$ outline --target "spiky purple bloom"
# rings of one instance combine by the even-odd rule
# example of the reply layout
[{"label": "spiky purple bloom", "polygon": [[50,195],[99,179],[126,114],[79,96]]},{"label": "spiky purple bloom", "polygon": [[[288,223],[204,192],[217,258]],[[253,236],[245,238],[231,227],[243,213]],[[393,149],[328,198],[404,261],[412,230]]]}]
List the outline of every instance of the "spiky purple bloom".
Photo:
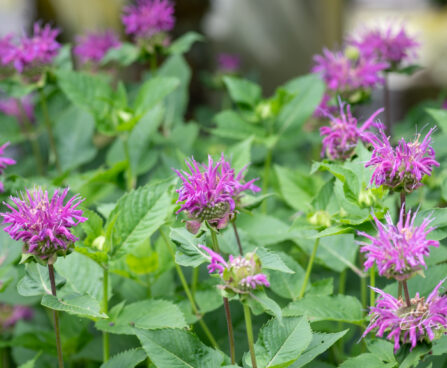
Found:
[{"label": "spiky purple bloom", "polygon": [[[2,175],[6,167],[10,165],[14,165],[16,162],[16,161],[10,158],[4,156],[4,152],[7,147],[9,146],[9,141],[1,146],[0,147],[0,175]],[[3,192],[4,190],[4,186],[2,182],[0,182],[0,192]]]},{"label": "spiky purple bloom", "polygon": [[228,262],[219,254],[204,245],[199,245],[199,247],[206,251],[210,258],[210,263],[208,266],[209,273],[213,273],[217,271],[224,283],[221,288],[230,290],[236,293],[246,293],[257,288],[262,286],[269,287],[270,285],[265,274],[261,273],[261,266],[259,258],[257,257],[255,253],[248,253],[244,256],[239,256],[235,257],[231,255],[229,257]]},{"label": "spiky purple bloom", "polygon": [[90,33],[84,36],[80,36],[76,37],[76,42],[77,44],[74,48],[74,52],[79,58],[82,63],[86,63],[88,62],[95,63],[99,63],[110,49],[119,47],[121,43],[115,33],[111,30],[106,30],[108,31],[102,32]]},{"label": "spiky purple bloom", "polygon": [[415,50],[420,44],[408,35],[407,34],[403,26],[397,32],[390,26],[384,30],[377,29],[370,30],[362,35],[361,35],[359,39],[351,38],[348,42],[359,49],[361,55],[367,58],[374,58],[379,61],[388,63],[392,67],[396,67],[403,62],[415,56]]},{"label": "spiky purple bloom", "polygon": [[371,184],[378,186],[383,185],[395,190],[404,190],[407,192],[411,192],[422,185],[421,181],[424,175],[431,175],[434,166],[439,166],[439,164],[435,159],[435,152],[431,145],[431,135],[435,128],[431,128],[421,143],[419,142],[420,134],[417,135],[416,139],[412,142],[407,143],[403,137],[399,142],[397,147],[393,148],[383,130],[379,128],[380,137],[372,142],[374,148],[371,159],[365,164],[365,167],[374,167],[374,171],[371,180]]},{"label": "spiky purple bloom", "polygon": [[168,0],[136,0],[135,5],[126,6],[123,10],[122,22],[124,23],[126,33],[137,38],[148,39],[161,32],[167,32],[173,29],[175,23],[174,10],[174,6],[172,2]]},{"label": "spiky purple bloom", "polygon": [[237,72],[240,68],[241,62],[239,55],[226,53],[222,53],[218,55],[218,66],[221,71],[229,73],[233,73]]},{"label": "spiky purple bloom", "polygon": [[323,146],[321,156],[325,156],[333,160],[346,160],[352,155],[358,142],[361,141],[365,144],[371,144],[375,138],[375,134],[368,129],[375,127],[379,127],[382,125],[373,120],[385,109],[382,108],[373,113],[359,128],[357,125],[357,119],[351,115],[351,108],[349,104],[345,104],[339,99],[339,107],[340,111],[337,117],[326,111],[322,113],[330,119],[330,125],[321,127],[320,130],[320,135],[324,137],[322,142]]},{"label": "spiky purple bloom", "polygon": [[32,254],[44,260],[49,258],[54,255],[63,255],[67,254],[74,243],[78,239],[71,232],[71,228],[88,219],[82,216],[83,211],[77,208],[83,200],[76,194],[64,204],[64,200],[68,193],[68,187],[61,192],[56,189],[50,201],[47,190],[44,193],[40,187],[31,191],[27,190],[25,194],[21,198],[13,197],[10,198],[15,205],[14,207],[5,202],[5,204],[11,212],[0,213],[3,218],[3,223],[7,225],[4,229],[14,240],[23,241],[24,245],[23,252]]},{"label": "spiky purple bloom", "polygon": [[177,190],[179,197],[176,203],[181,203],[181,206],[177,213],[184,211],[190,219],[187,224],[188,229],[195,234],[203,221],[207,221],[219,229],[225,227],[230,219],[234,216],[238,204],[242,196],[244,191],[249,190],[253,192],[259,192],[260,188],[253,184],[258,179],[253,179],[245,183],[244,176],[245,167],[236,175],[234,170],[225,159],[223,153],[220,159],[214,164],[212,157],[208,156],[208,165],[197,163],[192,157],[191,162],[187,161],[186,162],[190,172],[174,170],[183,182],[181,188]]},{"label": "spiky purple bloom", "polygon": [[32,319],[34,314],[32,309],[28,307],[19,305],[14,306],[6,304],[0,304],[0,331],[11,328],[20,320],[28,320]]},{"label": "spiky purple bloom", "polygon": [[56,57],[61,46],[56,40],[56,39],[60,32],[58,29],[52,28],[49,24],[42,26],[39,22],[35,22],[33,29],[33,35],[29,37],[25,36],[21,37],[18,43],[11,44],[11,49],[7,53],[3,59],[4,63],[13,65],[18,72],[21,73],[27,70],[36,68],[39,69],[46,65],[51,64],[54,58]]},{"label": "spiky purple bloom", "polygon": [[429,255],[431,246],[435,247],[439,247],[439,242],[434,240],[427,239],[428,234],[436,228],[429,226],[433,219],[429,217],[424,218],[420,226],[416,226],[415,221],[417,216],[417,212],[412,215],[410,210],[406,215],[403,206],[400,212],[400,218],[395,226],[389,213],[385,216],[386,224],[381,223],[373,213],[372,215],[378,232],[376,236],[372,236],[364,232],[360,232],[357,234],[367,238],[371,242],[358,242],[363,247],[359,250],[365,254],[366,260],[364,266],[366,270],[372,267],[376,264],[380,275],[391,277],[401,280],[408,279],[415,272],[426,266],[424,258]]},{"label": "spiky purple bloom", "polygon": [[20,124],[24,123],[25,116],[29,122],[34,122],[35,118],[34,109],[34,105],[33,105],[31,96],[27,95],[19,100],[15,98],[6,98],[0,100],[0,111],[6,115],[15,117]]},{"label": "spiky purple bloom", "polygon": [[383,337],[386,332],[386,338],[391,341],[394,341],[394,348],[395,352],[400,348],[401,344],[410,343],[411,345],[410,351],[416,346],[418,342],[427,339],[431,341],[436,338],[436,333],[441,334],[447,326],[447,297],[438,295],[439,290],[445,279],[440,282],[430,294],[426,300],[417,293],[415,297],[411,299],[411,305],[409,308],[402,298],[397,299],[391,295],[377,288],[371,288],[381,296],[377,300],[375,306],[370,308],[371,322],[361,337],[365,337],[371,330],[377,329],[376,336]]},{"label": "spiky purple bloom", "polygon": [[327,49],[323,49],[323,55],[314,56],[315,65],[312,69],[312,72],[319,73],[325,82],[328,89],[334,92],[339,93],[351,92],[361,89],[368,89],[374,87],[375,85],[383,83],[384,79],[380,76],[380,72],[387,68],[388,64],[372,60],[374,59],[360,57],[356,58],[350,58],[342,52],[332,52]]}]

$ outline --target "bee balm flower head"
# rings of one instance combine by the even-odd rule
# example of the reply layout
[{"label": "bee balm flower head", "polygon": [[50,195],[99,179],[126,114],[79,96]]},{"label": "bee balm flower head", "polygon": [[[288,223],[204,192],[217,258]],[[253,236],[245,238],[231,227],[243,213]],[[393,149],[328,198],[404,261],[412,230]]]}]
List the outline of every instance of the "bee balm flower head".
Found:
[{"label": "bee balm flower head", "polygon": [[78,56],[81,62],[85,64],[89,62],[95,64],[99,63],[110,49],[119,47],[120,43],[118,38],[113,31],[109,30],[104,32],[90,33],[84,36],[75,38],[77,43],[74,49],[74,53]]},{"label": "bee balm flower head", "polygon": [[43,192],[41,188],[28,191],[19,198],[11,197],[14,206],[4,203],[10,211],[1,214],[3,217],[3,223],[7,226],[3,229],[15,240],[24,241],[23,252],[34,255],[38,260],[48,260],[54,256],[69,254],[74,243],[77,239],[71,232],[71,228],[88,219],[82,216],[83,211],[77,208],[83,200],[77,195],[69,199],[64,205],[64,200],[68,193],[68,188],[62,191],[56,190],[50,200],[47,191]]}]

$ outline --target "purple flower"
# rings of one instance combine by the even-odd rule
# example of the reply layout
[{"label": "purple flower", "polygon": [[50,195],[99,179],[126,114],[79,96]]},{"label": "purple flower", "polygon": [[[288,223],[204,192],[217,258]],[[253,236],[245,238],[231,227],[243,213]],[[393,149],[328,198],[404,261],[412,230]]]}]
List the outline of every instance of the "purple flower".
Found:
[{"label": "purple flower", "polygon": [[332,160],[346,160],[352,155],[359,140],[366,144],[372,143],[375,138],[375,134],[368,130],[373,127],[380,127],[381,123],[375,123],[374,120],[378,114],[382,112],[383,108],[378,110],[374,113],[365,121],[361,127],[357,127],[357,119],[352,116],[350,105],[346,104],[346,113],[345,110],[345,104],[339,99],[340,115],[336,117],[329,112],[323,111],[322,113],[330,119],[330,125],[321,127],[320,130],[320,135],[324,137],[322,142],[323,146],[321,156],[325,156]]},{"label": "purple flower", "polygon": [[172,2],[168,0],[137,0],[135,5],[128,6],[124,7],[123,12],[122,21],[125,27],[125,32],[137,38],[149,39],[155,35],[162,32],[167,32],[173,29],[175,23],[174,12],[174,6]]},{"label": "purple flower", "polygon": [[327,49],[323,49],[323,55],[314,56],[315,65],[312,69],[312,72],[319,73],[325,82],[328,89],[333,92],[340,93],[354,92],[360,89],[368,89],[374,87],[375,85],[383,83],[384,79],[380,76],[380,72],[387,68],[388,64],[379,62],[372,59],[363,57],[351,58],[347,56],[342,52],[332,52]]},{"label": "purple flower", "polygon": [[439,290],[445,279],[440,282],[430,294],[426,300],[417,293],[415,297],[411,300],[411,305],[409,308],[401,298],[397,299],[379,289],[371,288],[381,296],[377,300],[375,306],[370,308],[370,312],[371,320],[362,337],[365,337],[368,333],[377,328],[376,336],[382,337],[387,333],[386,339],[394,341],[394,348],[395,352],[399,349],[402,343],[411,343],[411,350],[416,346],[417,342],[428,338],[431,342],[434,338],[437,331],[443,332],[447,325],[447,297],[438,295]]},{"label": "purple flower", "polygon": [[[6,115],[15,117],[20,124],[23,124],[24,120],[24,113],[29,122],[34,122],[35,118],[34,109],[34,105],[33,105],[31,96],[27,95],[19,100],[15,98],[8,98],[0,100],[0,111]],[[20,103],[24,109],[21,108]]]},{"label": "purple flower", "polygon": [[199,244],[199,247],[205,250],[208,254],[210,258],[210,263],[208,266],[209,274],[217,271],[224,283],[221,287],[224,289],[230,290],[236,293],[246,293],[253,289],[264,286],[269,287],[270,285],[265,274],[261,273],[261,266],[259,258],[257,257],[255,253],[248,253],[244,256],[233,257],[231,254],[227,263],[222,256],[205,246]]},{"label": "purple flower", "polygon": [[[0,175],[2,175],[6,167],[10,165],[14,165],[16,162],[16,161],[10,158],[4,156],[4,152],[7,147],[9,146],[9,141],[1,146],[0,147]],[[0,192],[2,192],[4,191],[4,187],[2,182],[0,182]]]},{"label": "purple flower", "polygon": [[321,101],[319,105],[315,110],[313,114],[313,117],[318,118],[323,118],[327,117],[327,114],[335,114],[337,111],[337,107],[332,105],[328,105],[332,97],[327,93],[326,92],[323,96]]},{"label": "purple flower", "polygon": [[384,185],[394,190],[404,190],[407,192],[411,192],[422,185],[421,181],[424,175],[431,175],[434,166],[439,166],[439,164],[435,159],[435,153],[431,145],[431,134],[435,129],[431,128],[421,143],[419,133],[413,142],[408,143],[402,138],[395,149],[394,150],[382,128],[379,129],[381,139],[377,138],[372,143],[374,148],[371,159],[365,165],[365,167],[374,166],[374,171],[371,180],[371,184],[375,183],[376,186]]},{"label": "purple flower", "polygon": [[24,36],[16,43],[10,43],[10,46],[2,60],[4,64],[12,64],[20,74],[26,70],[31,70],[35,68],[39,69],[45,65],[51,64],[54,58],[57,54],[61,46],[56,40],[56,38],[60,32],[58,29],[54,29],[48,24],[42,27],[40,23],[34,23],[34,34],[30,37]]},{"label": "purple flower", "polygon": [[108,30],[101,33],[90,33],[85,36],[80,36],[76,37],[76,42],[77,44],[74,48],[74,53],[79,57],[81,62],[84,63],[90,62],[95,63],[99,63],[103,58],[106,53],[112,48],[116,48],[120,46],[120,42],[118,38],[112,30]]},{"label": "purple flower", "polygon": [[15,204],[16,208],[6,203],[4,204],[9,208],[10,212],[0,213],[3,218],[3,223],[7,225],[4,229],[14,240],[20,240],[24,242],[24,253],[30,253],[43,260],[47,259],[54,255],[64,255],[71,250],[70,248],[77,239],[70,231],[72,227],[77,226],[80,222],[84,222],[88,219],[82,216],[83,211],[77,208],[83,200],[77,195],[68,200],[64,206],[64,200],[68,192],[68,188],[62,191],[55,190],[51,200],[49,200],[47,191],[43,192],[40,188],[31,191],[27,190],[25,195],[22,195],[21,198],[11,197],[12,202]]},{"label": "purple flower", "polygon": [[390,25],[386,30],[382,30],[378,29],[370,30],[362,35],[359,39],[350,39],[348,42],[359,49],[361,55],[367,58],[374,58],[379,61],[388,63],[390,66],[395,67],[404,61],[415,55],[414,49],[418,47],[419,43],[407,35],[406,30],[402,27],[395,33]]},{"label": "purple flower", "polygon": [[229,73],[233,73],[237,72],[240,68],[241,61],[239,56],[235,54],[223,53],[222,53],[218,55],[218,62],[219,70]]},{"label": "purple flower", "polygon": [[0,304],[0,331],[5,329],[12,328],[18,321],[23,320],[28,320],[32,319],[34,314],[32,309],[28,307],[19,305],[14,306],[6,304]]},{"label": "purple flower", "polygon": [[417,212],[411,216],[411,210],[405,215],[404,207],[402,207],[397,225],[394,225],[389,213],[385,216],[386,224],[382,224],[373,213],[372,215],[378,232],[376,236],[372,236],[363,232],[357,234],[367,238],[371,242],[358,242],[362,246],[360,251],[366,254],[366,260],[364,264],[366,270],[376,264],[380,275],[383,275],[401,280],[408,279],[415,272],[421,269],[422,266],[426,268],[424,257],[429,255],[430,251],[430,246],[439,247],[439,242],[434,240],[427,239],[427,235],[434,230],[434,227],[429,226],[433,219],[429,217],[423,219],[422,224],[418,226],[414,225],[417,216]]},{"label": "purple flower", "polygon": [[180,208],[177,213],[185,211],[190,220],[186,227],[192,232],[197,232],[200,225],[204,220],[220,229],[225,227],[230,219],[236,212],[236,208],[245,190],[250,190],[257,193],[261,189],[253,184],[256,179],[245,182],[244,177],[245,166],[236,176],[234,170],[221,154],[221,159],[214,164],[212,157],[208,156],[208,165],[201,165],[192,158],[191,162],[185,161],[188,167],[190,172],[174,170],[182,181],[182,187],[177,190],[179,197],[176,203],[182,203]]}]

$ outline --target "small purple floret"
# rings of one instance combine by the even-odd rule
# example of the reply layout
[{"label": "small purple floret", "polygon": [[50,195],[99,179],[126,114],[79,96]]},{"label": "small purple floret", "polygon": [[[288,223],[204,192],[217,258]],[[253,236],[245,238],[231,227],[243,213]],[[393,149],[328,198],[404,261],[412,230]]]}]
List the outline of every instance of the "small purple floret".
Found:
[{"label": "small purple floret", "polygon": [[0,100],[0,111],[6,115],[15,117],[20,124],[24,123],[25,116],[29,122],[34,122],[35,118],[34,109],[34,105],[33,105],[31,96],[27,95],[19,100],[15,98],[8,98]]},{"label": "small purple floret", "polygon": [[241,62],[239,55],[226,53],[222,53],[218,55],[218,62],[219,70],[229,73],[233,73],[237,72],[240,68]]},{"label": "small purple floret", "polygon": [[82,63],[86,63],[88,62],[95,63],[99,63],[110,49],[119,47],[121,43],[115,33],[111,30],[106,30],[108,31],[102,32],[90,33],[84,36],[80,36],[76,37],[76,42],[77,44],[74,48],[74,52],[79,58]]},{"label": "small purple floret", "polygon": [[5,304],[0,304],[0,331],[3,329],[8,329],[13,327],[18,321],[23,320],[28,320],[32,319],[34,314],[32,309],[28,307],[20,305],[13,306]]}]

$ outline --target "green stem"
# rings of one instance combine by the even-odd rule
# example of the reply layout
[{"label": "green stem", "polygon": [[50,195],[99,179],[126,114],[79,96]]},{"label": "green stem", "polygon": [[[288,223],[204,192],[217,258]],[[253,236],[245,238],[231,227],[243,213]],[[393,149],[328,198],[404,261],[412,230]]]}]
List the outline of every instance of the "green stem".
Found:
[{"label": "green stem", "polygon": [[411,307],[411,300],[409,294],[408,288],[406,280],[403,280],[402,283],[402,285],[404,293],[406,303],[407,307]]},{"label": "green stem", "polygon": [[220,253],[219,245],[218,243],[217,236],[216,232],[210,229],[211,236],[213,249],[216,252]]},{"label": "green stem", "polygon": [[375,287],[375,277],[376,271],[375,273],[375,268],[373,265],[370,270],[370,287],[371,285],[370,294],[370,305],[373,306],[375,305],[375,291],[371,288]]},{"label": "green stem", "polygon": [[157,70],[157,55],[155,49],[150,55],[150,69],[153,75],[154,74],[155,74]]},{"label": "green stem", "polygon": [[135,188],[136,184],[136,179],[133,174],[130,157],[128,142],[128,136],[124,136],[123,138],[122,136],[123,142],[125,155],[127,163],[126,178],[126,185],[127,191],[130,191]]},{"label": "green stem", "polygon": [[[108,268],[104,266],[103,273],[103,293],[102,308],[102,312],[106,314],[108,313],[108,291],[109,275]],[[103,362],[105,362],[109,360],[110,353],[109,352],[109,336],[107,332],[103,332]]]},{"label": "green stem", "polygon": [[232,221],[232,225],[234,232],[238,247],[240,255],[242,256],[243,254],[243,249],[241,243],[241,242],[237,228],[235,221]]},{"label": "green stem", "polygon": [[[339,295],[343,295],[345,293],[346,287],[346,283],[347,271],[345,268],[340,274],[339,278],[338,293]],[[337,357],[338,357],[344,353],[344,339],[340,339],[338,343],[338,349],[334,351]],[[343,324],[342,322],[338,322],[338,330],[342,330],[343,328]]]},{"label": "green stem", "polygon": [[249,306],[244,303],[243,302],[243,307],[245,320],[247,337],[250,353],[252,365],[252,368],[257,368],[257,364],[256,359],[254,347],[254,340],[253,336],[252,323],[250,311]]},{"label": "green stem", "polygon": [[340,294],[344,294],[345,292],[346,286],[346,282],[347,270],[345,269],[340,273],[339,280],[339,288],[338,293]]},{"label": "green stem", "polygon": [[[272,148],[268,148],[267,154],[264,166],[263,183],[263,193],[266,194],[268,190],[269,186],[269,181],[270,173],[272,158]],[[262,212],[265,213],[267,212],[267,202],[265,199],[262,204]]]},{"label": "green stem", "polygon": [[3,347],[5,348],[0,348],[0,368],[9,368],[9,359],[8,354],[7,347]]},{"label": "green stem", "polygon": [[191,286],[191,293],[193,298],[195,298],[195,294],[197,289],[198,279],[199,273],[199,269],[197,266],[195,269],[194,267],[192,271]]},{"label": "green stem", "polygon": [[299,294],[298,299],[300,299],[303,297],[309,281],[312,269],[316,254],[319,244],[319,239],[318,237],[315,241],[313,249],[309,260],[308,263],[304,280]]},{"label": "green stem", "polygon": [[30,143],[36,163],[39,174],[43,176],[45,172],[44,171],[43,161],[38,142],[36,138],[32,133],[33,127],[31,122],[28,117],[24,108],[21,100],[17,98],[17,102],[24,125],[24,133]]},{"label": "green stem", "polygon": [[59,175],[61,175],[62,171],[59,159],[57,152],[55,141],[53,133],[51,120],[49,114],[48,107],[45,94],[41,88],[39,91],[40,93],[42,110],[49,139],[50,147],[50,149],[54,157],[55,161],[55,165]]},{"label": "green stem", "polygon": [[367,306],[367,278],[365,277],[361,277],[360,283],[361,289],[361,301],[363,309],[366,310]]},{"label": "green stem", "polygon": [[[59,368],[63,368],[64,366],[63,358],[62,353],[62,349],[60,336],[59,319],[58,311],[57,310],[53,310],[54,327],[55,331],[56,338],[56,342],[58,361]],[[56,288],[54,272],[54,268],[52,264],[48,263],[48,269],[52,295],[56,297]]]},{"label": "green stem", "polygon": [[219,350],[219,346],[203,319],[200,311],[197,305],[189,288],[188,284],[181,268],[175,261],[175,255],[174,250],[170,241],[164,231],[160,227],[159,231],[173,259],[176,270],[186,295],[190,303],[192,311],[196,316],[202,329],[206,335],[213,347],[218,348]]}]

